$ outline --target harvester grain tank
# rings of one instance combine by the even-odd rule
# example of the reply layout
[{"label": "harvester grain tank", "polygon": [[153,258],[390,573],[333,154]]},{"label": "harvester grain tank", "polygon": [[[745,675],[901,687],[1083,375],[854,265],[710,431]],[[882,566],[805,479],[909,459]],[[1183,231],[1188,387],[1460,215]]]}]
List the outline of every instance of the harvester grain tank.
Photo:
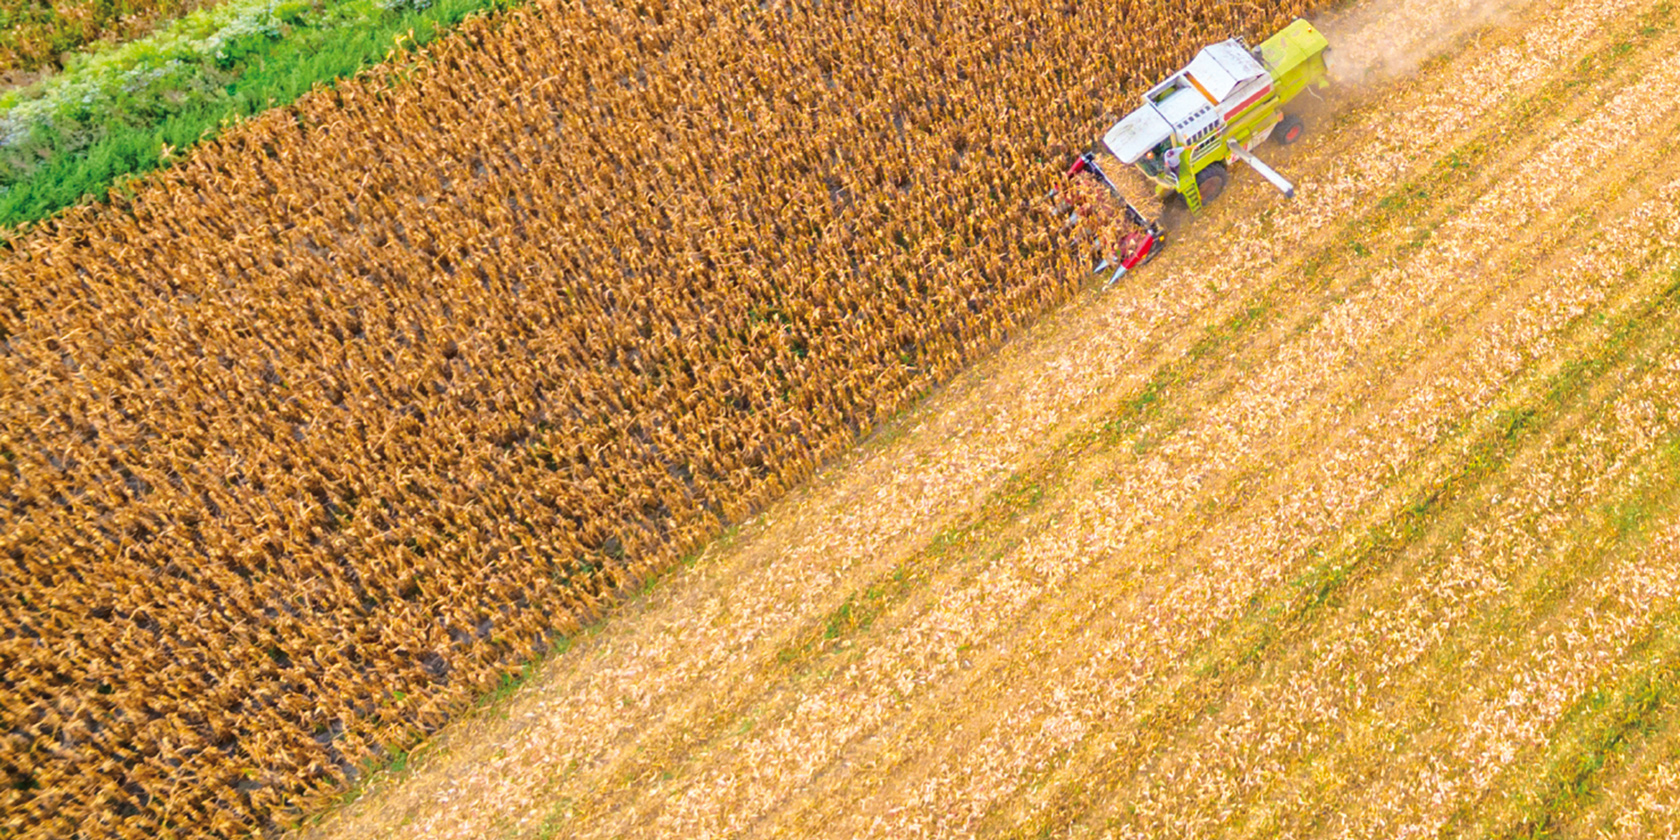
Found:
[{"label": "harvester grain tank", "polygon": [[[1294,185],[1254,155],[1254,149],[1269,138],[1284,146],[1298,140],[1305,126],[1299,117],[1285,112],[1285,106],[1302,93],[1329,85],[1326,63],[1328,40],[1308,21],[1299,19],[1252,50],[1238,37],[1206,47],[1188,65],[1145,93],[1141,104],[1105,134],[1102,146],[1122,164],[1134,168],[1159,200],[1181,195],[1193,215],[1219,196],[1229,182],[1231,161],[1246,163],[1286,195],[1293,198]],[[1155,233],[1145,256],[1152,257],[1162,241],[1158,224],[1146,216],[1134,184],[1115,184],[1099,165],[1096,154],[1087,154],[1074,163],[1069,176],[1087,173],[1110,188],[1145,234]]]}]

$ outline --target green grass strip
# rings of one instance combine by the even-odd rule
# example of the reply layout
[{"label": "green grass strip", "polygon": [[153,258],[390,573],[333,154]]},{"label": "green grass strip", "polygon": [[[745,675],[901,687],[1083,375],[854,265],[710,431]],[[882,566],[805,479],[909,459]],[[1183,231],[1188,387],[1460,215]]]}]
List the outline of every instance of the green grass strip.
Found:
[{"label": "green grass strip", "polygon": [[0,227],[15,228],[48,217],[89,197],[100,198],[129,178],[165,165],[177,154],[244,117],[291,103],[318,83],[330,83],[386,59],[393,49],[410,49],[436,39],[473,13],[512,6],[515,0],[232,0],[187,17],[153,36],[73,61],[64,73],[0,97]]}]

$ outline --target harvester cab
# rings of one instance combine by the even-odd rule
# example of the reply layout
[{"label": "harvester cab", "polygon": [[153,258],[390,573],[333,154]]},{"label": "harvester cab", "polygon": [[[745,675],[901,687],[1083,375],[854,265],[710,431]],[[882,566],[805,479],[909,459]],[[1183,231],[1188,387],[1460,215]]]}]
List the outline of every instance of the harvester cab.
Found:
[{"label": "harvester cab", "polygon": [[[1297,20],[1253,50],[1238,37],[1206,47],[1187,66],[1144,93],[1141,104],[1104,134],[1102,145],[1112,157],[1111,168],[1131,171],[1105,171],[1095,153],[1082,156],[1068,173],[1071,180],[1086,174],[1109,190],[1124,208],[1155,251],[1164,242],[1159,225],[1144,212],[1163,199],[1181,196],[1193,216],[1221,194],[1229,181],[1231,161],[1246,163],[1288,197],[1294,197],[1294,185],[1254,155],[1254,149],[1269,138],[1284,146],[1297,140],[1305,129],[1300,117],[1284,113],[1284,107],[1304,91],[1328,86],[1327,40],[1309,21]],[[1131,267],[1123,264],[1110,283]],[[1097,270],[1105,270],[1114,260],[1110,256]]]}]

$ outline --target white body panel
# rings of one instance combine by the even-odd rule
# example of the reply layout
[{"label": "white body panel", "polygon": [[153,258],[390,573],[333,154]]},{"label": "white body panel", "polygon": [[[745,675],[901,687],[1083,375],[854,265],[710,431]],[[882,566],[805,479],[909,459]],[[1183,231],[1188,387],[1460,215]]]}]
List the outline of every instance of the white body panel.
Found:
[{"label": "white body panel", "polygon": [[1122,163],[1134,164],[1151,150],[1168,140],[1179,146],[1200,142],[1246,105],[1270,89],[1271,79],[1264,67],[1235,39],[1208,46],[1183,70],[1151,89],[1145,96],[1143,104],[1105,134],[1103,143]]},{"label": "white body panel", "polygon": [[1103,141],[1113,155],[1127,165],[1134,164],[1156,146],[1170,138],[1172,133],[1172,124],[1151,106],[1145,106],[1134,111],[1105,134]]},{"label": "white body panel", "polygon": [[1214,64],[1231,83],[1219,89],[1208,86],[1209,93],[1222,102],[1228,99],[1238,87],[1247,82],[1267,76],[1267,72],[1257,59],[1235,40],[1230,40],[1206,47],[1188,68],[1186,72],[1194,72],[1199,68],[1210,71]]},{"label": "white body panel", "polygon": [[1193,81],[1194,88],[1205,92],[1211,98],[1207,104],[1216,104],[1224,99],[1239,83],[1211,53],[1211,49],[1205,49],[1180,73]]},{"label": "white body panel", "polygon": [[1201,130],[1219,121],[1219,115],[1215,108],[1194,90],[1186,89],[1173,93],[1165,100],[1157,104],[1153,107],[1172,125],[1176,139],[1181,143]]}]

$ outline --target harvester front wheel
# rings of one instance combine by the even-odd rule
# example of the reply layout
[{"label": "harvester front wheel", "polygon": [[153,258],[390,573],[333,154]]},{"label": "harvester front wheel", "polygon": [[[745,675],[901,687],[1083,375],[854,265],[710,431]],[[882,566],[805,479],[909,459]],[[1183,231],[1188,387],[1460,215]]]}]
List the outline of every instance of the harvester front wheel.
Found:
[{"label": "harvester front wheel", "polygon": [[1196,174],[1197,187],[1201,195],[1201,201],[1204,206],[1210,204],[1218,198],[1223,191],[1228,181],[1228,176],[1226,164],[1221,161],[1212,164]]},{"label": "harvester front wheel", "polygon": [[1278,144],[1284,146],[1291,145],[1299,139],[1304,132],[1304,123],[1299,117],[1292,115],[1286,115],[1276,127],[1272,135]]}]

